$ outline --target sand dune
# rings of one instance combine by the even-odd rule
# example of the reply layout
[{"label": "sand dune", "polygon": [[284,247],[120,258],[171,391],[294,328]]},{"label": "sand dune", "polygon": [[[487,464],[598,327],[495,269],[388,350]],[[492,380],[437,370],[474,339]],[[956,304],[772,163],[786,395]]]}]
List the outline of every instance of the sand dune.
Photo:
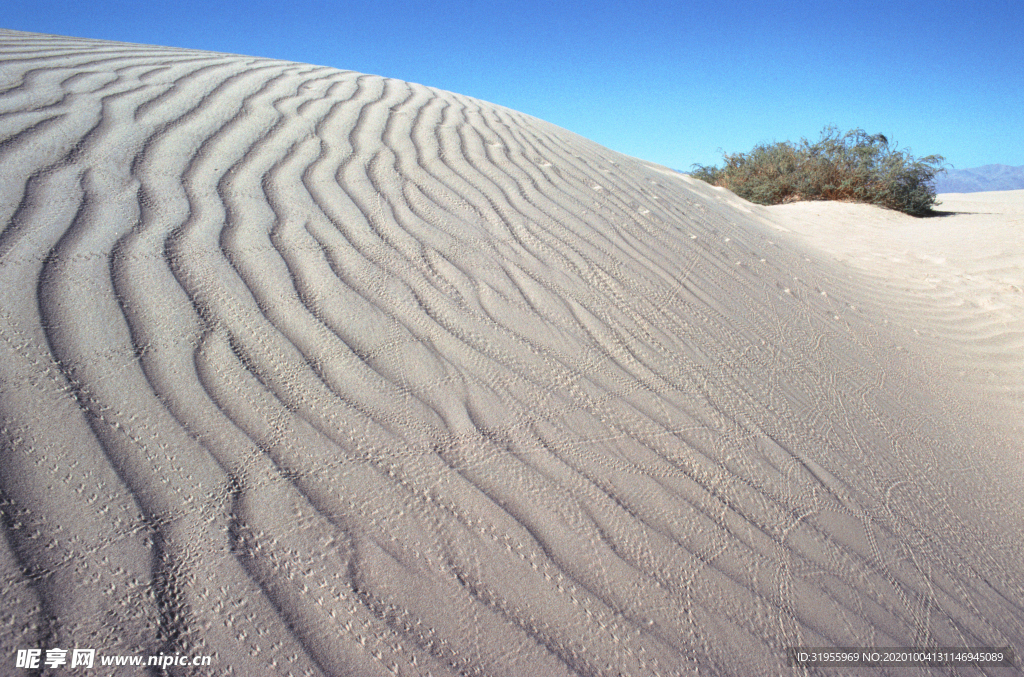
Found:
[{"label": "sand dune", "polygon": [[[922,222],[858,205],[800,205],[767,210],[517,112],[459,95],[386,78],[268,59],[0,31],[0,383],[2,656],[27,648],[92,647],[108,654],[213,655],[211,669],[172,668],[168,674],[309,675],[812,675],[786,666],[786,646],[1024,646],[1024,599],[1021,398],[1020,192],[1000,215],[958,214]],[[931,248],[913,239],[926,231],[943,240]]]}]

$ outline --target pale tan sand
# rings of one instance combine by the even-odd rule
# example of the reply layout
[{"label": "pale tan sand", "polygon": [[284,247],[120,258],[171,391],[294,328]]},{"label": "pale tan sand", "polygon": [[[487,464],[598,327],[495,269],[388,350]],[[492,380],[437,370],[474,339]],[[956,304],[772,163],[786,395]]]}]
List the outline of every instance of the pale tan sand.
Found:
[{"label": "pale tan sand", "polygon": [[989,410],[989,419],[1001,428],[1007,459],[1016,465],[1024,464],[1024,261],[1024,190],[983,193],[939,195],[939,217],[920,219],[864,205],[832,203],[799,203],[771,208],[767,213],[781,228],[798,234],[802,243],[828,255],[845,267],[865,274],[865,306],[873,306],[885,315],[883,322],[894,321],[915,334],[929,360],[941,363],[940,376],[954,375],[954,397]]},{"label": "pale tan sand", "polygon": [[[1018,408],[1020,352],[1019,239],[1020,212],[916,221],[857,205],[799,205],[767,210],[508,109],[410,83],[282,61],[2,31],[0,37],[0,415],[2,653],[8,673],[18,648],[93,647],[104,653],[214,655],[212,669],[176,668],[170,674],[303,675],[817,675],[786,666],[785,646],[1024,646],[1024,539]],[[919,244],[926,231],[943,246]]]}]

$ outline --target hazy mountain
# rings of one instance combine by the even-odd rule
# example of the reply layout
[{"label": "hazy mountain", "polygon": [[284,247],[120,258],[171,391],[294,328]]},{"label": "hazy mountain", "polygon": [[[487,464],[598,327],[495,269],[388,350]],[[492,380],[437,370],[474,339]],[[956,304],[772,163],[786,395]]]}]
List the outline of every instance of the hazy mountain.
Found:
[{"label": "hazy mountain", "polygon": [[935,181],[936,193],[949,193],[953,192],[962,193],[1024,189],[1024,166],[1016,167],[998,164],[993,164],[974,168],[962,169],[950,169],[944,174],[937,177]]}]

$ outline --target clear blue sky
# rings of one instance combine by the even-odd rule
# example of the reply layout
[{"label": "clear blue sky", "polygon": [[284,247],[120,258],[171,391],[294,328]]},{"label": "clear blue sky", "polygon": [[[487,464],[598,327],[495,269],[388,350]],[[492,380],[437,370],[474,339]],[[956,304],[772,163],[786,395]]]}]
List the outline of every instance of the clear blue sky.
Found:
[{"label": "clear blue sky", "polygon": [[816,138],[826,124],[883,133],[918,156],[939,153],[958,169],[991,164],[1024,165],[1024,3],[1020,0],[852,0],[693,2],[682,0],[594,0],[399,2],[314,2],[310,0],[184,1],[6,0],[0,8],[0,28],[220,51],[306,62],[408,80],[488,100],[543,118],[619,151],[686,171],[692,163],[719,164],[722,151],[746,152],[759,142]]}]

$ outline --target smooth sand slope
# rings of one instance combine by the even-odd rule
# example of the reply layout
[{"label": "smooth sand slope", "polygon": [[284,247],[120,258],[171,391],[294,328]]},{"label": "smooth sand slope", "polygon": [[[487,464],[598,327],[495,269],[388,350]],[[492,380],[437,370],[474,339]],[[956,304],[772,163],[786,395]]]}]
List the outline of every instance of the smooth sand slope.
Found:
[{"label": "smooth sand slope", "polygon": [[[1021,286],[982,296],[978,290],[1020,273],[1020,212],[988,218],[1017,240],[976,256],[960,215],[919,222],[856,205],[764,209],[514,111],[454,94],[375,76],[273,60],[0,31],[0,591],[0,673],[11,674],[18,648],[96,648],[102,653],[211,655],[210,669],[173,668],[166,674],[303,675],[733,675],[836,674],[786,667],[785,646],[1024,646],[1024,553],[1020,409]],[[852,213],[909,228],[950,228],[947,261],[900,264],[900,243],[844,234]]]},{"label": "smooth sand slope", "polygon": [[955,380],[955,397],[965,403],[973,402],[987,412],[991,424],[997,426],[1010,457],[1024,464],[1024,213],[1024,191],[940,195],[939,218],[916,219],[894,212],[854,204],[814,203],[790,204],[765,211],[780,229],[798,234],[802,243],[832,258],[843,268],[858,270],[869,283],[860,287],[864,306],[891,307],[896,317],[882,322],[897,321],[914,334],[931,360],[941,362]]}]

